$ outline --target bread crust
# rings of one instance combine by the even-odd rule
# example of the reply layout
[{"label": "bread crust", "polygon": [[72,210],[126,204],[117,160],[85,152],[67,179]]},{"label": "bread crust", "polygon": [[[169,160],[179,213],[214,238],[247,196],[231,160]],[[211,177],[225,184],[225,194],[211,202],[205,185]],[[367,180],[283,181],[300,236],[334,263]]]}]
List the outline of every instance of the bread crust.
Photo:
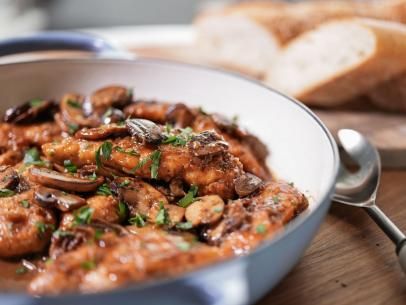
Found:
[{"label": "bread crust", "polygon": [[389,111],[400,112],[406,112],[406,73],[403,74],[395,78],[378,85],[369,92],[368,95],[372,103],[381,109]]}]

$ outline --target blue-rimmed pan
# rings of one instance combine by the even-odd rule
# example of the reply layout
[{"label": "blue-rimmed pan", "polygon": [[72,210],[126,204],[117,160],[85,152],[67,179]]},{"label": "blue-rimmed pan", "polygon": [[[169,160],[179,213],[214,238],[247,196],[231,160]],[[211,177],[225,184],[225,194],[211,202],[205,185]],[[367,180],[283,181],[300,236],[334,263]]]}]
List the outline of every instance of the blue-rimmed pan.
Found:
[{"label": "blue-rimmed pan", "polygon": [[269,164],[278,177],[294,182],[297,187],[308,195],[311,202],[309,210],[289,224],[284,231],[249,255],[211,266],[174,278],[160,280],[144,284],[133,285],[109,292],[87,295],[63,295],[55,297],[34,298],[24,294],[0,294],[0,304],[73,304],[77,305],[108,304],[166,304],[187,304],[238,305],[254,303],[281,280],[298,261],[315,234],[329,207],[337,173],[339,159],[335,142],[325,127],[311,111],[298,102],[252,80],[236,75],[212,69],[173,62],[138,58],[134,59],[108,59],[115,53],[115,49],[101,39],[80,34],[66,33],[44,33],[33,36],[0,42],[0,56],[30,51],[51,50],[79,50],[93,52],[97,56],[89,59],[61,59],[20,62],[0,65],[0,112],[11,106],[36,97],[57,98],[66,92],[78,92],[87,94],[102,86],[110,84],[123,84],[134,88],[135,95],[140,98],[151,98],[177,102],[181,101],[191,105],[200,105],[205,109],[231,115],[238,115],[241,122],[266,143],[270,150]]}]

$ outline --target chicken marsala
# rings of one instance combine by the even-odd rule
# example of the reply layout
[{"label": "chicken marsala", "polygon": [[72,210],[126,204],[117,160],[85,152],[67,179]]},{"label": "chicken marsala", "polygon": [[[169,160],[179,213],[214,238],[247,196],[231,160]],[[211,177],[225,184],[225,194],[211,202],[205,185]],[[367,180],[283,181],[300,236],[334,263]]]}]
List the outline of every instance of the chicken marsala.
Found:
[{"label": "chicken marsala", "polygon": [[33,99],[6,111],[0,129],[0,259],[20,264],[16,273],[31,273],[26,285],[30,294],[39,295],[72,292],[95,292],[113,289],[122,285],[175,275],[235,256],[246,254],[281,229],[308,206],[307,199],[293,185],[273,179],[266,165],[267,149],[258,138],[238,126],[237,122],[218,114],[208,114],[201,109],[164,102],[136,100],[131,89],[121,86],[109,86],[97,90],[89,97],[75,93],[64,94],[59,103],[49,100]]}]

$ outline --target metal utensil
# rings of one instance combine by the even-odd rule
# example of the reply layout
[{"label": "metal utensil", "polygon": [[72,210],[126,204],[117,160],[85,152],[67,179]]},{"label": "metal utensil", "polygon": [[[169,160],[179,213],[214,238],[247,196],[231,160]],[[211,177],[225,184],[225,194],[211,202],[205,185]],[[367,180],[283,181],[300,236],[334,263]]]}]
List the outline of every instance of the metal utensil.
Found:
[{"label": "metal utensil", "polygon": [[355,172],[351,172],[341,163],[338,179],[336,185],[336,191],[332,201],[363,208],[393,242],[396,246],[396,252],[398,256],[400,264],[404,272],[406,272],[406,236],[384,213],[376,204],[376,196],[380,181],[381,171],[381,163],[378,151],[364,136],[355,130],[347,129],[341,129],[338,133],[338,137],[342,148],[348,155],[360,168]]}]

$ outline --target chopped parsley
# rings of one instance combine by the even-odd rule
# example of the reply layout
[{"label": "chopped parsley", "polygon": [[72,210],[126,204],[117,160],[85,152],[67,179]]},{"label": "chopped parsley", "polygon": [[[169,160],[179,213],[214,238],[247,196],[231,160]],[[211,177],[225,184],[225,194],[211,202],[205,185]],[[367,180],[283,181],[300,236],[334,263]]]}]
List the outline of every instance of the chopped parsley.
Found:
[{"label": "chopped parsley", "polygon": [[44,101],[41,99],[33,99],[29,101],[30,108],[31,107],[33,108],[38,107],[42,105]]},{"label": "chopped parsley", "polygon": [[95,154],[96,164],[99,169],[102,165],[101,157],[106,160],[109,160],[111,156],[113,145],[110,141],[105,141],[107,142],[103,142],[99,148],[97,150]]},{"label": "chopped parsley", "polygon": [[36,229],[37,227],[38,233],[40,238],[43,238],[45,234],[48,230],[54,230],[55,228],[56,227],[52,224],[47,224],[39,221],[35,223]]},{"label": "chopped parsley", "polygon": [[212,211],[216,213],[221,213],[223,210],[223,208],[221,207],[214,207]]},{"label": "chopped parsley", "polygon": [[20,201],[21,206],[25,208],[29,208],[30,206],[30,202],[29,201],[25,199],[25,200]]},{"label": "chopped parsley", "polygon": [[64,160],[64,163],[65,171],[71,173],[76,173],[77,171],[77,166],[73,164],[71,160]]},{"label": "chopped parsley", "polygon": [[133,173],[145,166],[147,162],[151,160],[151,164],[150,168],[151,178],[153,179],[157,179],[158,175],[159,163],[160,165],[161,152],[157,150],[156,150],[146,157],[140,160],[138,163],[131,171]]},{"label": "chopped parsley", "polygon": [[186,208],[192,203],[193,203],[198,192],[198,187],[194,185],[192,185],[189,190],[187,194],[181,199],[179,200],[178,205],[184,208]]},{"label": "chopped parsley", "polygon": [[71,135],[75,134],[79,129],[79,125],[74,123],[70,123],[68,124],[67,125],[68,129],[68,133]]},{"label": "chopped parsley", "polygon": [[37,165],[41,166],[45,165],[45,163],[44,161],[40,159],[40,154],[37,148],[33,147],[34,148],[29,149],[26,151],[24,156],[23,163],[26,165]]},{"label": "chopped parsley", "polygon": [[105,183],[98,187],[96,194],[98,195],[107,196],[113,195],[112,194],[112,192],[109,186]]},{"label": "chopped parsley", "polygon": [[179,249],[182,251],[186,251],[190,250],[191,246],[191,244],[185,241],[181,241],[181,242],[176,243],[176,245],[178,248]]},{"label": "chopped parsley", "polygon": [[100,229],[96,229],[95,231],[94,238],[96,240],[100,240],[104,234],[104,231]]},{"label": "chopped parsley", "polygon": [[265,234],[267,230],[266,226],[264,225],[266,224],[261,224],[257,225],[256,229],[256,233],[261,234]]},{"label": "chopped parsley", "polygon": [[182,131],[178,134],[171,134],[171,131],[167,132],[166,137],[167,137],[166,140],[163,141],[164,144],[171,144],[174,146],[185,146],[190,140],[191,139],[193,130],[189,127],[185,128],[180,130]]},{"label": "chopped parsley", "polygon": [[95,181],[97,178],[96,172],[93,172],[92,174],[88,176],[88,180],[89,179],[93,181]]},{"label": "chopped parsley", "polygon": [[115,146],[114,149],[115,151],[125,154],[132,156],[138,156],[140,155],[139,152],[135,151],[134,149],[130,149],[126,150],[121,147],[117,146]]},{"label": "chopped parsley", "polygon": [[160,202],[159,210],[155,220],[156,224],[160,225],[164,225],[169,224],[170,221],[168,212],[166,208],[164,206],[163,202]]},{"label": "chopped parsley", "polygon": [[14,195],[15,193],[15,192],[9,189],[0,189],[0,197],[9,197]]},{"label": "chopped parsley", "polygon": [[126,203],[122,201],[121,200],[118,204],[117,213],[120,219],[121,220],[125,220],[127,216],[128,212],[128,209]]},{"label": "chopped parsley", "polygon": [[65,231],[60,229],[57,230],[53,232],[53,237],[58,238],[63,237],[74,236],[74,233],[69,231]]},{"label": "chopped parsley", "polygon": [[78,101],[72,100],[69,99],[67,102],[68,105],[73,108],[81,109],[82,107],[82,106]]},{"label": "chopped parsley", "polygon": [[193,227],[191,222],[181,222],[176,224],[176,228],[182,230],[188,230],[193,228],[191,227]]},{"label": "chopped parsley", "polygon": [[81,263],[81,268],[85,270],[92,270],[96,268],[96,263],[94,261],[88,260]]},{"label": "chopped parsley", "polygon": [[129,223],[132,225],[136,225],[138,227],[144,227],[146,223],[146,216],[138,213],[135,213],[137,214],[133,217],[129,219]]},{"label": "chopped parsley", "polygon": [[94,209],[88,206],[84,206],[74,212],[74,225],[78,225],[89,224],[91,223],[92,216]]},{"label": "chopped parsley", "polygon": [[17,267],[15,271],[15,272],[17,275],[21,275],[25,274],[29,271],[24,265],[20,265],[22,266]]},{"label": "chopped parsley", "polygon": [[278,204],[280,200],[281,199],[277,196],[273,196],[272,199],[275,204]]},{"label": "chopped parsley", "polygon": [[129,180],[125,180],[119,184],[119,186],[120,188],[128,186],[130,183],[130,181]]}]

